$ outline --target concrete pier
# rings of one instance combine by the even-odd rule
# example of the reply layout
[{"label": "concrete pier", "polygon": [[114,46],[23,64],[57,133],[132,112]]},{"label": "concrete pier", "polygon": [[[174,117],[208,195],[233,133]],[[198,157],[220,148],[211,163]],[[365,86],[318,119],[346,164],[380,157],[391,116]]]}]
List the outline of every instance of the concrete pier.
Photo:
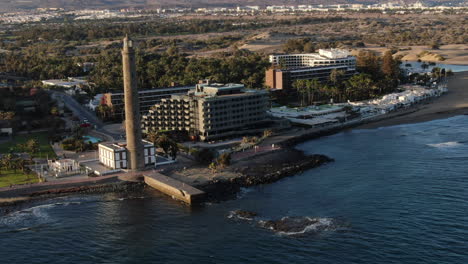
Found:
[{"label": "concrete pier", "polygon": [[152,173],[150,174],[145,174],[144,179],[146,184],[176,199],[184,202],[190,205],[199,203],[203,202],[205,194],[204,192],[189,185],[159,173]]}]

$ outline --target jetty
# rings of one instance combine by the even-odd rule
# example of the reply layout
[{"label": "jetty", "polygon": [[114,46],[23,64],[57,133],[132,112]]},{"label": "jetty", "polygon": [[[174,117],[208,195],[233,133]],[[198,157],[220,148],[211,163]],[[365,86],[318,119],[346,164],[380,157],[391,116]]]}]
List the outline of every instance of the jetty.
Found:
[{"label": "jetty", "polygon": [[146,184],[163,193],[170,196],[175,199],[182,201],[190,205],[202,203],[206,193],[198,189],[187,184],[157,172],[148,174],[144,174],[144,180]]}]

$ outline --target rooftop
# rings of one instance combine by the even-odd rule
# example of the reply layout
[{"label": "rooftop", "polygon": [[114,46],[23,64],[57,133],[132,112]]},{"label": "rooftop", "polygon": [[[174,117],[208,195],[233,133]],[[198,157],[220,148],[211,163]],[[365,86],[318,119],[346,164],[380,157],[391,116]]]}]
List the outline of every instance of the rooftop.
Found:
[{"label": "rooftop", "polygon": [[[155,88],[154,89],[142,90],[138,91],[139,94],[149,93],[160,92],[168,92],[181,91],[195,89],[195,86],[177,86],[173,87]],[[124,95],[124,93],[123,92],[119,92],[117,93],[111,93],[109,94],[116,95]]]},{"label": "rooftop", "polygon": [[[126,142],[124,141],[121,141],[117,142],[105,142],[98,144],[105,147],[118,151],[126,150]],[[146,146],[154,145],[154,144],[146,140],[142,140],[143,145]]]},{"label": "rooftop", "polygon": [[270,56],[273,57],[279,57],[296,56],[309,57],[313,59],[320,60],[337,59],[341,59],[350,58],[352,57],[347,50],[339,49],[319,49],[319,53],[312,53],[292,54],[275,54]]}]

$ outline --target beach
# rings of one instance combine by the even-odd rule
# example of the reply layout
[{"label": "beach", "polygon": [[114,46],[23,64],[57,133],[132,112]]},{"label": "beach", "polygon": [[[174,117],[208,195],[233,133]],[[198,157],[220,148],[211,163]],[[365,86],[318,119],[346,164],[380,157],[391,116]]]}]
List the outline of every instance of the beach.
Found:
[{"label": "beach", "polygon": [[353,129],[371,129],[375,128],[405,124],[425,122],[440,119],[448,118],[454,116],[468,114],[468,72],[454,73],[456,74],[448,80],[448,92],[442,96],[431,101],[425,104],[414,106],[415,110],[408,114],[370,123],[364,124],[356,127]]}]

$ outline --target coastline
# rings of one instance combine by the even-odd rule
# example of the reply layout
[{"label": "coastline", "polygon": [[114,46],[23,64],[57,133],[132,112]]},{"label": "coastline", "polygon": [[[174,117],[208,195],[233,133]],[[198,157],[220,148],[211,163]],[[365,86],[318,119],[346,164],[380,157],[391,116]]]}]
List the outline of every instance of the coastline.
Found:
[{"label": "coastline", "polygon": [[[246,159],[240,159],[224,170],[211,174],[208,168],[199,166],[190,169],[194,177],[190,179],[182,174],[180,170],[173,172],[168,175],[207,192],[207,201],[218,201],[234,199],[242,187],[246,187],[274,182],[286,177],[294,175],[308,169],[314,168],[333,161],[333,159],[320,154],[308,155],[294,148],[296,145],[306,141],[341,132],[350,129],[373,129],[381,127],[423,122],[450,117],[458,115],[468,114],[468,72],[455,73],[448,83],[449,92],[442,96],[408,108],[373,118],[351,122],[333,127],[307,130],[274,136],[265,140],[259,145],[264,146],[275,144],[282,147],[280,149],[259,154]],[[13,205],[32,200],[76,193],[90,193],[123,192],[144,189],[144,183],[121,179],[116,176],[105,179],[96,178],[92,181],[69,183],[48,186],[39,184],[27,186],[20,186],[9,189],[5,188],[0,189],[0,206]]]},{"label": "coastline", "polygon": [[319,154],[307,155],[303,152],[294,148],[285,148],[276,151],[272,151],[259,155],[247,160],[239,161],[229,167],[226,171],[235,173],[239,176],[230,178],[215,178],[194,186],[206,192],[207,197],[206,201],[223,201],[237,198],[237,193],[244,187],[248,187],[272,183],[287,177],[293,176],[306,170],[318,167],[334,161],[332,158]]},{"label": "coastline", "polygon": [[440,97],[430,101],[429,103],[424,104],[413,107],[415,111],[411,113],[387,119],[360,125],[353,128],[356,129],[373,129],[382,127],[418,123],[447,118],[459,115],[464,115],[468,114],[468,72],[460,72],[453,74],[455,75],[448,80],[448,92]]}]

